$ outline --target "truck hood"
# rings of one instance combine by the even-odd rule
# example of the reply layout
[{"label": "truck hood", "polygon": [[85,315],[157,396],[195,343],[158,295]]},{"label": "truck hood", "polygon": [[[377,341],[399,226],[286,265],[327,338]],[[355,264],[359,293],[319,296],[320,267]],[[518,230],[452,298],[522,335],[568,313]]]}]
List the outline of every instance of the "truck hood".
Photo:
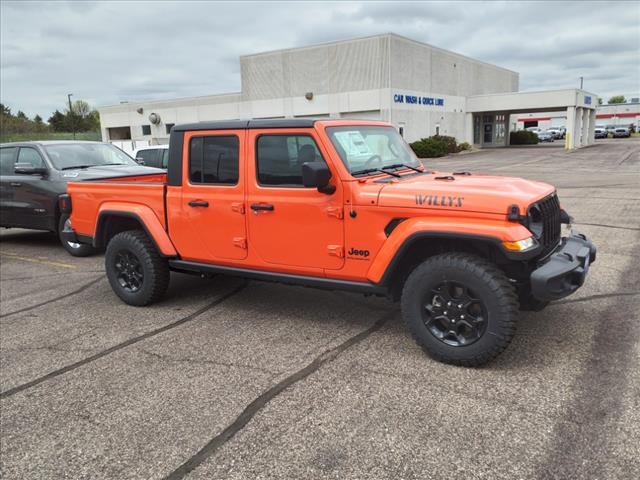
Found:
[{"label": "truck hood", "polygon": [[436,172],[428,175],[419,175],[389,182],[379,191],[378,206],[402,208],[412,207],[417,208],[449,209],[460,211],[506,214],[510,206],[516,204],[523,211],[532,203],[554,192],[555,188],[549,184],[512,177],[493,176],[480,174],[462,175],[454,175],[449,173]]},{"label": "truck hood", "polygon": [[117,177],[134,176],[149,174],[163,174],[166,172],[161,169],[139,165],[111,165],[109,166],[99,166],[82,169],[65,170],[60,172],[61,178],[69,181],[88,180]]}]

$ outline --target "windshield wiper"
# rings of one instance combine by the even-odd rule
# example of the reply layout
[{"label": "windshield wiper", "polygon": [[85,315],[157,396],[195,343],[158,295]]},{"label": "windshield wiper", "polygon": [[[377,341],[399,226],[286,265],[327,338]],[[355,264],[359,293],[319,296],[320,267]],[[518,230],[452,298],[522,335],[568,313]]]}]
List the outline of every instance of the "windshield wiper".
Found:
[{"label": "windshield wiper", "polygon": [[385,168],[398,168],[403,167],[417,172],[424,173],[424,170],[420,170],[419,168],[403,163],[397,163],[399,164],[395,164],[382,167]]},{"label": "windshield wiper", "polygon": [[399,178],[402,176],[394,172],[386,170],[383,168],[369,168],[371,169],[367,169],[356,171],[357,172],[352,172],[352,175],[356,176],[357,175],[361,175],[378,172],[384,173],[394,177]]},{"label": "windshield wiper", "polygon": [[74,166],[71,166],[62,168],[59,170],[63,170],[80,169],[84,169],[89,168],[94,166],[96,165],[78,165]]}]

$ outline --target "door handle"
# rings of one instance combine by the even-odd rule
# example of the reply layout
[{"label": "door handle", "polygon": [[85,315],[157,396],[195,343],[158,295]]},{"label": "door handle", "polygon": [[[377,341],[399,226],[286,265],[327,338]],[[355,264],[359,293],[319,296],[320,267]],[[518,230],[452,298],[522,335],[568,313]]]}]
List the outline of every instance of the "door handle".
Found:
[{"label": "door handle", "polygon": [[12,182],[9,184],[13,187],[17,187],[22,186],[22,183],[16,182]]},{"label": "door handle", "polygon": [[187,202],[189,203],[187,204],[192,207],[208,207],[209,205],[208,201],[195,200]]},{"label": "door handle", "polygon": [[250,208],[256,212],[259,211],[272,211],[274,210],[274,206],[270,204],[252,204]]}]

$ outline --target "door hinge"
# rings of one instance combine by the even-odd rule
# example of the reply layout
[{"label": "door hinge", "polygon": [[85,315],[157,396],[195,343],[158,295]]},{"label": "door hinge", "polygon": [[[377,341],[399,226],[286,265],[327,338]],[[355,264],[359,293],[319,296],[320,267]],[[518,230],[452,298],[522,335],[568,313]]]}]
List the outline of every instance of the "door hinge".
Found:
[{"label": "door hinge", "polygon": [[343,207],[328,207],[327,209],[327,213],[329,216],[333,216],[339,219],[343,219],[344,218]]},{"label": "door hinge", "polygon": [[234,245],[242,249],[247,249],[247,241],[245,237],[234,237],[233,240]]},{"label": "door hinge", "polygon": [[237,212],[241,214],[245,214],[245,207],[244,203],[240,202],[235,202],[231,204],[232,211]]},{"label": "door hinge", "polygon": [[341,258],[345,257],[344,256],[344,250],[342,245],[328,245],[327,247],[329,255],[334,256]]}]

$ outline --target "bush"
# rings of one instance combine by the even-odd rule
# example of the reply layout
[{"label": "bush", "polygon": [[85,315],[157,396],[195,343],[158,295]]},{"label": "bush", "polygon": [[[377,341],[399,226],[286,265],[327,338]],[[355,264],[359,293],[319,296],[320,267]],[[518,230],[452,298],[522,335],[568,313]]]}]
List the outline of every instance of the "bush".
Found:
[{"label": "bush", "polygon": [[459,151],[471,150],[472,147],[471,146],[468,142],[463,142],[457,146]]},{"label": "bush", "polygon": [[510,145],[529,145],[538,143],[538,136],[533,132],[525,130],[521,130],[519,131],[515,131],[510,133]]},{"label": "bush", "polygon": [[419,158],[435,158],[445,156],[452,153],[456,153],[462,150],[470,148],[470,145],[466,143],[458,145],[454,137],[448,136],[437,135],[427,138],[423,138],[410,144],[410,146]]}]

